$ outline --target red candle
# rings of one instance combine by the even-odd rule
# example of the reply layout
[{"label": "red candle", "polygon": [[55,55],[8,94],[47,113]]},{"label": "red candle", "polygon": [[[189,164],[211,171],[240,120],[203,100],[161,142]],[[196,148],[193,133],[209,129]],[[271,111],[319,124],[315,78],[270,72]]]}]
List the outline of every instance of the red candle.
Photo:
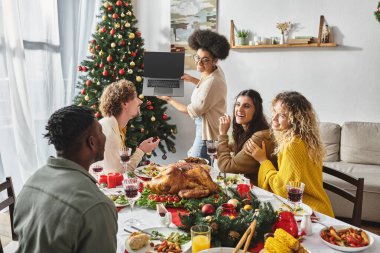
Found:
[{"label": "red candle", "polygon": [[120,173],[115,173],[116,181],[116,185],[119,186],[117,185],[122,185],[123,177],[124,176]]},{"label": "red candle", "polygon": [[116,173],[108,173],[107,178],[107,187],[110,188],[115,188],[117,184],[117,178],[115,174]]},{"label": "red candle", "polygon": [[100,176],[99,174],[99,184],[103,184],[101,183],[106,184],[107,184],[107,175],[105,175],[101,174]]}]

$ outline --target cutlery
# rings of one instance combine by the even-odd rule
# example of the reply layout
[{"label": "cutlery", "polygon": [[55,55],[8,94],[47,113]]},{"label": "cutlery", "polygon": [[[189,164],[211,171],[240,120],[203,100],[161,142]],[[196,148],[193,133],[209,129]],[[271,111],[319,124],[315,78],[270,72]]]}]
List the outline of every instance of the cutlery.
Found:
[{"label": "cutlery", "polygon": [[289,203],[284,200],[275,194],[273,194],[273,198],[274,197],[278,200],[293,212],[294,210],[294,206],[291,206],[293,205]]},{"label": "cutlery", "polygon": [[151,233],[145,231],[141,229],[134,226],[131,226],[133,229],[138,230],[138,231],[146,234],[152,237],[153,238],[157,238],[161,241],[164,241],[166,238],[162,236],[158,236],[154,235]]}]

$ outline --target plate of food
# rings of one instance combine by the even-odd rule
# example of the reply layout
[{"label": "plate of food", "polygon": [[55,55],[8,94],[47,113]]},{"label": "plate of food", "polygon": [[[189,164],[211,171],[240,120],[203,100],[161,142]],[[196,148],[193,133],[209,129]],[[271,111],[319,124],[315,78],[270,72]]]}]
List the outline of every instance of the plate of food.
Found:
[{"label": "plate of food", "polygon": [[114,203],[116,207],[123,207],[128,205],[129,203],[127,199],[126,199],[124,194],[120,194],[122,195],[107,195]]},{"label": "plate of food", "polygon": [[188,157],[182,160],[179,160],[179,162],[193,163],[197,164],[201,164],[208,165],[209,163],[210,162],[206,159],[197,157]]},{"label": "plate of food", "polygon": [[157,227],[142,230],[142,232],[134,232],[128,236],[125,242],[125,249],[130,253],[160,252],[184,252],[188,251],[191,247],[191,238],[190,234],[186,233],[175,228]]},{"label": "plate of food", "polygon": [[162,167],[158,164],[154,163],[150,163],[149,165],[137,167],[135,170],[135,174],[140,177],[148,178],[152,178],[160,174],[160,173],[164,168]]},{"label": "plate of food", "polygon": [[278,211],[292,211],[297,221],[301,221],[304,214],[311,215],[312,215],[313,212],[311,207],[304,203],[301,203],[298,207],[294,207],[293,204],[289,203],[287,199],[281,197],[276,195],[272,195],[276,198],[271,202],[272,204],[274,209]]},{"label": "plate of food", "polygon": [[321,229],[320,233],[320,237],[323,242],[330,247],[337,250],[347,252],[355,252],[362,251],[372,246],[374,242],[374,238],[369,234],[363,230],[351,226],[343,225],[336,225]]}]

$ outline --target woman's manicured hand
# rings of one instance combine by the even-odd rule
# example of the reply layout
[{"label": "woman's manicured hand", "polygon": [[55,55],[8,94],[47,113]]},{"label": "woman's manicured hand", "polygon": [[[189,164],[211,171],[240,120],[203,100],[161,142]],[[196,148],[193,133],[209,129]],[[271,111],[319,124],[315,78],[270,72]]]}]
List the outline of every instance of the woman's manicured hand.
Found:
[{"label": "woman's manicured hand", "polygon": [[149,138],[140,143],[139,148],[140,149],[145,153],[148,153],[153,151],[158,145],[160,141],[161,140],[157,137],[154,138],[152,137]]},{"label": "woman's manicured hand", "polygon": [[219,120],[219,134],[222,135],[228,134],[227,133],[230,127],[231,123],[231,119],[229,115],[228,114],[224,114],[226,115],[220,117]]},{"label": "woman's manicured hand", "polygon": [[245,151],[246,153],[247,154],[251,156],[257,161],[260,163],[261,163],[266,160],[267,160],[265,143],[266,142],[262,141],[262,147],[261,147],[255,143],[252,139],[249,139],[247,143],[247,151]]}]

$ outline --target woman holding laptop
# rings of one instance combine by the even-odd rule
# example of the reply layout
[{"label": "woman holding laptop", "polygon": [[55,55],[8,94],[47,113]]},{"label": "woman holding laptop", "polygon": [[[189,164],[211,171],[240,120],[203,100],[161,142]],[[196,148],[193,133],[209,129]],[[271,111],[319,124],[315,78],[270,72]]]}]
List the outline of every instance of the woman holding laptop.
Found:
[{"label": "woman holding laptop", "polygon": [[182,75],[183,80],[190,82],[196,85],[191,97],[191,102],[188,106],[183,104],[170,97],[164,96],[158,96],[158,98],[163,99],[179,111],[189,115],[195,121],[196,129],[196,135],[192,146],[188,153],[189,156],[204,158],[210,160],[207,150],[206,140],[217,140],[219,133],[219,117],[223,116],[226,111],[226,106],[227,86],[223,71],[217,63],[227,57],[229,53],[230,45],[225,37],[210,30],[197,30],[188,38],[189,46],[195,51],[194,60],[196,64],[197,71],[201,73],[200,79],[186,74]]}]

